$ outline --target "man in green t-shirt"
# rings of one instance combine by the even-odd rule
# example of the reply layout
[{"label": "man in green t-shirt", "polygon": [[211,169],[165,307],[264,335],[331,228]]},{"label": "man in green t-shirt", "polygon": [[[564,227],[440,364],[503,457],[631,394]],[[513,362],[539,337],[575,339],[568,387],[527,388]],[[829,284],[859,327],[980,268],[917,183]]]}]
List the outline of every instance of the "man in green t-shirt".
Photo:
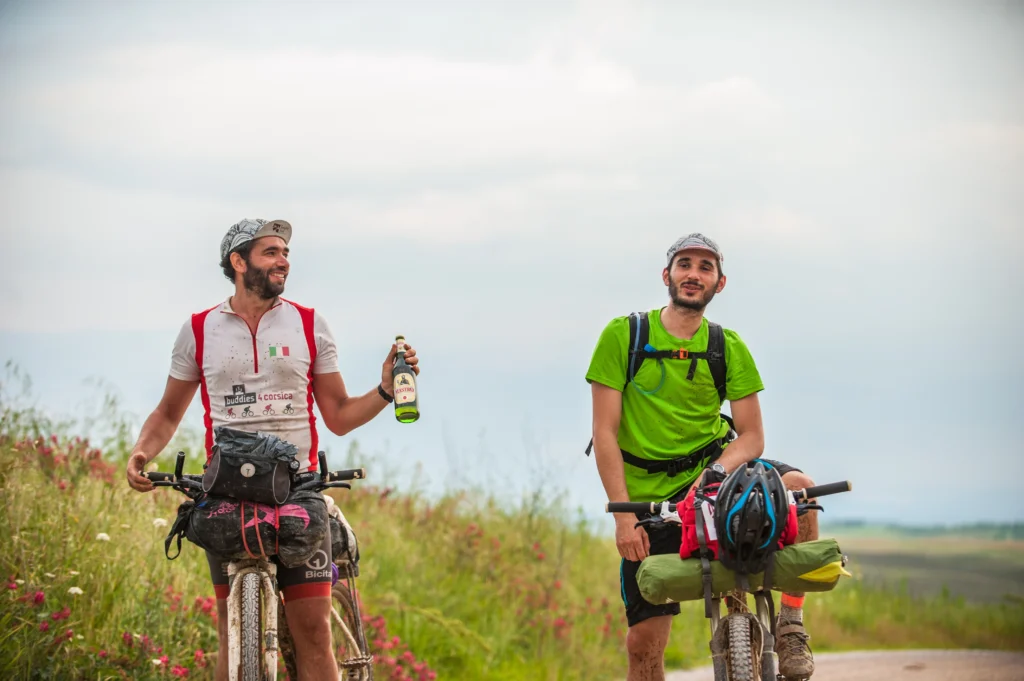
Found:
[{"label": "man in green t-shirt", "polygon": [[[707,360],[698,361],[694,372],[690,361],[644,360],[631,383],[626,383],[630,331],[628,317],[614,318],[600,335],[586,377],[592,388],[594,456],[609,502],[681,500],[694,482],[720,480],[737,467],[761,456],[765,445],[758,393],[764,388],[751,353],[736,332],[724,328],[725,397],[730,403],[734,428],[721,414],[722,402]],[[709,329],[703,310],[726,285],[721,249],[710,239],[696,232],[678,240],[669,248],[661,280],[668,289],[670,305],[649,312],[649,345],[658,350],[685,350],[701,354],[708,349]],[[630,513],[615,514],[617,547],[622,558],[619,578],[629,629],[626,640],[629,660],[629,681],[664,679],[663,659],[673,617],[681,612],[678,603],[653,605],[642,598],[635,576],[641,561],[649,555],[680,552],[682,527],[674,523],[662,528],[634,528],[637,517]],[[776,649],[779,656],[779,671],[790,680],[807,679],[813,672],[813,660],[802,623],[803,594],[783,594]],[[764,460],[776,467],[788,489],[803,489],[814,482],[800,470],[776,461]],[[801,517],[799,541],[817,539],[816,512]],[[679,459],[670,467],[663,462]]]}]

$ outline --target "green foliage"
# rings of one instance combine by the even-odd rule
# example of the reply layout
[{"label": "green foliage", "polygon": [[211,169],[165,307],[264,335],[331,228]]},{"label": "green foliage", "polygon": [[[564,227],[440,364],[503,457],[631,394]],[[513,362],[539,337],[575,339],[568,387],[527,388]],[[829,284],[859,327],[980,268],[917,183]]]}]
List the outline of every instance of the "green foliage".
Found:
[{"label": "green foliage", "polygon": [[[619,597],[618,558],[614,546],[546,495],[529,495],[517,504],[501,504],[482,492],[454,491],[434,500],[421,493],[357,482],[353,490],[331,492],[360,537],[360,599],[382,678],[395,678],[397,668],[434,670],[440,679],[520,680],[623,679],[626,671],[624,615]],[[181,498],[163,489],[142,496],[125,485],[122,466],[133,435],[131,427],[108,429],[103,451],[83,440],[62,435],[66,426],[32,406],[17,410],[0,404],[0,502],[6,516],[0,524],[0,572],[5,578],[0,615],[0,679],[168,679],[186,673],[188,679],[209,679],[216,653],[216,611],[203,552],[187,542],[177,561],[164,558],[163,541]],[[834,592],[808,595],[806,619],[817,650],[942,646],[1024,649],[1024,605],[1015,601],[981,608],[946,595],[924,601],[899,590],[875,591],[856,580],[844,580]],[[666,661],[669,668],[708,664],[708,629],[700,603],[686,603],[674,624]],[[368,464],[354,446],[347,462]],[[170,448],[197,452],[186,438]]]}]

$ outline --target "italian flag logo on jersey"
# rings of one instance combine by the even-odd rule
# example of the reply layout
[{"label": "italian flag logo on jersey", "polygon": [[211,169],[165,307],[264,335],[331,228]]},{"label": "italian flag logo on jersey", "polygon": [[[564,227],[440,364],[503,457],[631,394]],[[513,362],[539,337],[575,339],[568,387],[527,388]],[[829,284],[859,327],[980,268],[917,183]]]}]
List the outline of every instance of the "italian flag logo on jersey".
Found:
[{"label": "italian flag logo on jersey", "polygon": [[289,347],[280,345],[273,345],[269,347],[269,357],[273,358],[276,357],[285,357],[290,356]]}]

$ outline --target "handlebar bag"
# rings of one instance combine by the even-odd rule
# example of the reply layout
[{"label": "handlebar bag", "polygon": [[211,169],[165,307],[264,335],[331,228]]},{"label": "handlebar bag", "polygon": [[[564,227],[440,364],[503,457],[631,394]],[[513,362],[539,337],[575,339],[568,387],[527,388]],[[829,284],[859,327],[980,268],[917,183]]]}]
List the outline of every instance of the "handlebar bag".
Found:
[{"label": "handlebar bag", "polygon": [[325,495],[329,520],[332,545],[332,561],[338,565],[351,564],[355,576],[359,575],[358,565],[359,561],[359,549],[354,532],[341,510],[331,497]]},{"label": "handlebar bag", "polygon": [[[683,501],[679,513],[682,526],[682,535],[680,553],[680,558],[700,558],[700,547],[696,525],[697,520],[694,502],[696,491],[695,487],[691,487]],[[704,501],[703,507],[708,507],[712,520],[705,523],[705,531],[706,545],[711,552],[714,560],[718,560],[718,540],[711,538],[709,531],[713,532],[714,524],[713,520],[714,506],[713,502],[717,494],[718,482],[704,488],[704,493],[712,502]],[[790,500],[786,525],[781,534],[779,541],[779,549],[794,544],[798,534],[798,527],[797,508],[790,494]]]},{"label": "handlebar bag", "polygon": [[205,496],[194,502],[185,502],[179,509],[179,515],[167,539],[167,549],[175,533],[182,534],[190,541],[225,561],[276,556],[278,562],[286,567],[297,567],[310,559],[328,536],[330,529],[326,499],[323,494],[311,491],[297,491],[282,505],[269,505],[243,501],[227,497]]},{"label": "handlebar bag", "polygon": [[212,496],[222,497],[273,505],[283,504],[290,495],[293,475],[299,470],[296,446],[272,434],[261,432],[252,433],[219,426],[215,429],[216,439],[211,458],[205,469],[202,482],[204,492]]}]

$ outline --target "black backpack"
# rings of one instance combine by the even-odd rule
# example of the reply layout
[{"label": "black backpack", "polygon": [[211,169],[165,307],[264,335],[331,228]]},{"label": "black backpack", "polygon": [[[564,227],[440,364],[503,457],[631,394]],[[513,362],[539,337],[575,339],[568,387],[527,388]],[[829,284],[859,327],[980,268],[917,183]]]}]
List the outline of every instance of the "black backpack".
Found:
[{"label": "black backpack", "polygon": [[[708,321],[708,346],[704,352],[691,352],[683,350],[648,350],[650,327],[648,312],[633,312],[628,316],[629,328],[629,339],[626,369],[626,379],[623,390],[633,381],[645,359],[666,359],[689,360],[690,364],[687,374],[687,380],[693,381],[695,374],[698,360],[703,359],[708,363],[715,386],[721,401],[726,400],[726,387],[727,367],[725,357],[725,341],[723,328],[718,324]],[[593,447],[592,438],[584,453],[589,456]],[[726,419],[732,427],[731,419],[723,415]]]}]

